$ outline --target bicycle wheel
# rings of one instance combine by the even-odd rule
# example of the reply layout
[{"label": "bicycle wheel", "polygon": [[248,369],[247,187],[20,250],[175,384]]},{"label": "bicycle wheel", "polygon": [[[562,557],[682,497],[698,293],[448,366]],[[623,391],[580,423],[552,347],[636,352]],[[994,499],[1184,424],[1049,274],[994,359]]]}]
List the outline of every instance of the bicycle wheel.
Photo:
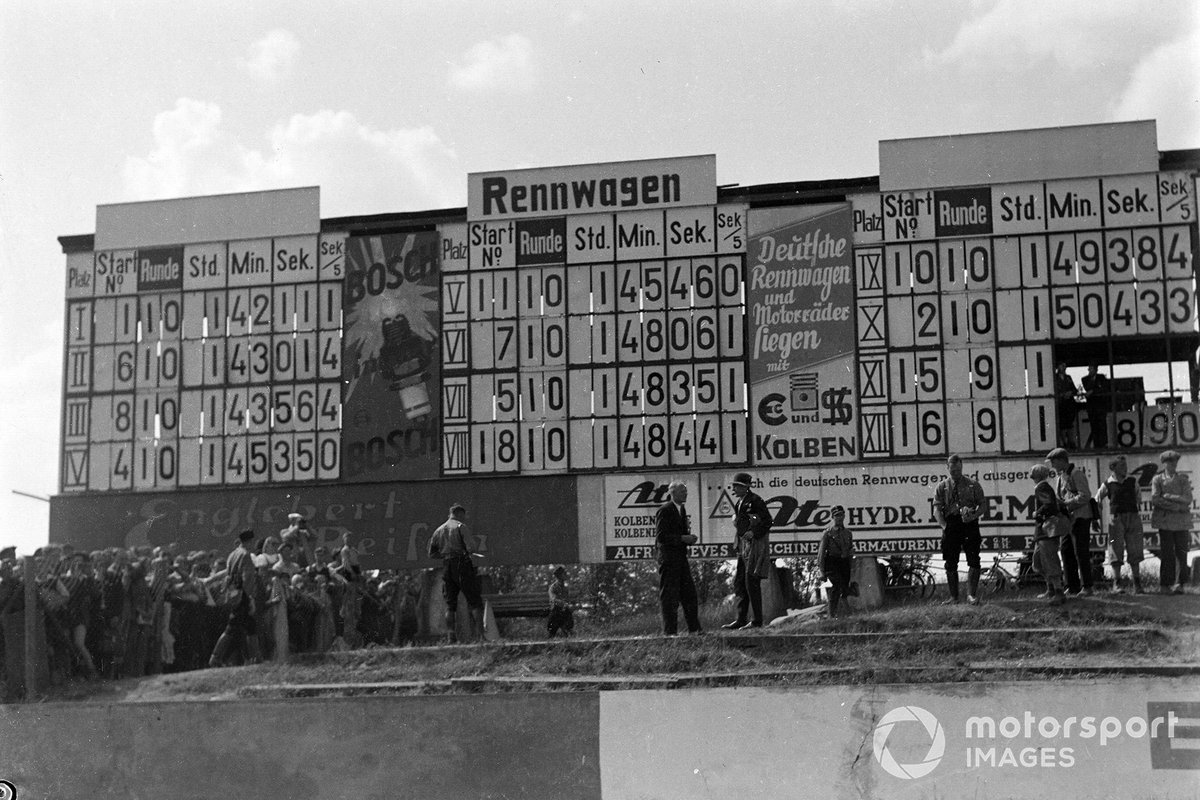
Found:
[{"label": "bicycle wheel", "polygon": [[933,577],[925,568],[918,566],[913,566],[905,569],[902,574],[907,583],[912,587],[911,592],[915,598],[924,600],[932,597],[935,590],[935,583]]},{"label": "bicycle wheel", "polygon": [[1002,571],[994,570],[990,570],[988,574],[981,580],[981,587],[984,594],[1000,594],[1005,592],[1008,588],[1008,578]]}]

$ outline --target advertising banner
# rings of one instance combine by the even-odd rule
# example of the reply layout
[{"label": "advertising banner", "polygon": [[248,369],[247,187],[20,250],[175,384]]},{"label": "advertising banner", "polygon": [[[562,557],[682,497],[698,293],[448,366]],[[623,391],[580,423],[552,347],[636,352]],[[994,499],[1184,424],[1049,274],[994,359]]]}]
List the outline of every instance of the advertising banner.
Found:
[{"label": "advertising banner", "polygon": [[64,496],[52,499],[50,524],[56,542],[71,543],[79,550],[88,551],[108,547],[162,546],[175,543],[182,552],[214,549],[223,554],[231,550],[240,531],[251,528],[259,539],[287,527],[288,513],[302,513],[316,537],[315,545],[340,547],[339,538],[348,531],[366,569],[407,569],[434,565],[425,555],[431,532],[447,518],[450,505],[458,501],[467,508],[467,523],[477,540],[482,566],[576,562],[578,557],[575,478],[549,476],[536,478],[498,478],[485,481],[445,480],[405,486],[375,484],[272,487],[146,493]]},{"label": "advertising banner", "polygon": [[746,297],[751,351],[747,378],[754,429],[752,460],[759,464],[783,464],[849,460],[858,456],[854,351],[856,345],[852,259],[853,212],[849,204],[750,211]]},{"label": "advertising banner", "polygon": [[[854,533],[856,553],[865,554],[911,554],[939,552],[941,531],[933,511],[934,489],[947,474],[943,461],[902,464],[831,465],[753,471],[753,491],[762,496],[774,516],[770,537],[773,557],[815,557],[823,529],[830,523],[830,507],[843,504],[847,512],[846,526]],[[734,558],[731,516],[735,499],[729,486],[733,471],[663,476],[640,474],[608,476],[605,480],[605,555],[610,561],[654,557],[654,509],[666,499],[667,481],[678,478],[689,484],[688,508],[699,541],[690,551],[695,558]],[[984,551],[1022,551],[1032,542],[1033,483],[1027,474],[1037,459],[1030,459],[966,460],[963,473],[979,481],[991,507],[981,522]],[[1158,466],[1153,456],[1138,456],[1128,460],[1129,474],[1137,478],[1141,493],[1140,506],[1148,548],[1157,548],[1157,533],[1150,525],[1151,482]],[[1073,462],[1085,475],[1091,495],[1109,474],[1108,457],[1077,457]],[[1186,454],[1178,468],[1192,477],[1200,468],[1200,455]],[[1093,532],[1092,547],[1098,550],[1106,546],[1108,522],[1102,518],[1100,532]],[[1193,504],[1193,528],[1200,528],[1200,489]],[[1193,532],[1193,547],[1200,544]]]},{"label": "advertising banner", "polygon": [[354,237],[347,238],[343,307],[343,347],[342,476],[347,479],[381,481],[436,478],[439,473],[439,398],[440,390],[439,309],[440,276],[438,257],[441,241],[436,232]]},{"label": "advertising banner", "polygon": [[605,510],[604,525],[606,560],[650,559],[655,557],[655,517],[657,509],[669,500],[668,487],[671,480],[682,480],[689,489],[684,506],[691,524],[691,532],[702,540],[688,551],[694,557],[727,558],[726,548],[718,544],[714,546],[704,540],[702,533],[704,511],[699,476],[693,473],[680,476],[617,475],[604,477]]}]

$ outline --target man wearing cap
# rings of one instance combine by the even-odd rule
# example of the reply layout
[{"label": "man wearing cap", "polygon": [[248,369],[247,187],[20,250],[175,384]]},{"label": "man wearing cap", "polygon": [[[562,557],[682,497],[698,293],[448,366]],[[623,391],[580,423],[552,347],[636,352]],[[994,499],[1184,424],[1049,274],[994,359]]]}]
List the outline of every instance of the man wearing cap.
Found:
[{"label": "man wearing cap", "polygon": [[750,627],[762,627],[764,621],[761,588],[761,580],[767,576],[769,568],[769,531],[773,520],[764,500],[750,489],[752,478],[747,472],[736,473],[731,483],[731,489],[736,499],[732,517],[735,529],[734,546],[738,555],[734,586],[737,599],[737,618],[722,627],[732,630]]},{"label": "man wearing cap", "polygon": [[225,659],[232,647],[243,647],[247,663],[259,661],[257,634],[254,616],[257,610],[254,598],[258,591],[258,576],[249,547],[255,535],[252,529],[246,529],[239,534],[237,547],[227,556],[225,584],[226,591],[234,590],[238,596],[232,607],[226,627],[220,636],[209,659],[209,667],[223,666]]},{"label": "man wearing cap", "polygon": [[1060,545],[1065,579],[1068,595],[1092,595],[1094,582],[1090,543],[1093,514],[1091,508],[1092,496],[1085,471],[1082,467],[1071,463],[1068,451],[1063,448],[1055,448],[1048,453],[1047,460],[1057,475],[1056,489],[1059,500],[1071,518],[1071,533],[1063,538]]},{"label": "man wearing cap", "polygon": [[981,536],[978,519],[988,513],[988,501],[979,483],[963,473],[962,457],[953,453],[947,460],[948,476],[935,487],[933,507],[935,517],[943,531],[941,545],[950,603],[959,603],[958,563],[960,554],[965,555],[968,566],[968,603],[978,605],[978,585],[981,574],[980,556]]},{"label": "man wearing cap", "polygon": [[837,616],[838,601],[849,596],[852,570],[853,548],[853,534],[845,525],[845,511],[843,506],[836,505],[830,511],[831,523],[823,532],[818,551],[817,563],[822,579],[829,580],[831,584],[828,594],[828,612],[830,617]]},{"label": "man wearing cap", "polygon": [[1152,509],[1151,524],[1159,529],[1160,563],[1160,586],[1164,593],[1169,591],[1175,594],[1183,594],[1183,584],[1187,582],[1189,570],[1187,561],[1192,514],[1193,491],[1187,475],[1177,471],[1180,454],[1172,449],[1162,453],[1159,460],[1162,469],[1152,479],[1151,505]]},{"label": "man wearing cap", "polygon": [[1144,593],[1140,577],[1140,564],[1144,557],[1143,526],[1139,511],[1140,501],[1140,489],[1136,478],[1128,474],[1128,466],[1124,454],[1109,460],[1110,475],[1099,487],[1093,498],[1098,511],[1107,498],[1110,510],[1108,538],[1108,552],[1113,574],[1113,593],[1122,593],[1121,573],[1127,552],[1134,592],[1139,595]]},{"label": "man wearing cap", "polygon": [[690,524],[684,504],[688,495],[687,485],[676,479],[667,486],[670,500],[659,507],[655,513],[656,553],[660,583],[659,593],[664,635],[673,637],[677,632],[677,609],[682,606],[689,633],[698,634],[702,632],[698,616],[698,596],[687,558],[687,547],[696,543],[697,537],[690,532]]},{"label": "man wearing cap", "polygon": [[428,545],[427,551],[430,557],[442,559],[443,565],[443,596],[446,604],[445,621],[450,641],[457,641],[456,620],[458,597],[460,591],[466,597],[470,614],[474,638],[482,638],[484,628],[483,605],[479,580],[470,555],[477,545],[465,525],[466,509],[460,504],[456,503],[450,507],[448,520],[435,530]]}]

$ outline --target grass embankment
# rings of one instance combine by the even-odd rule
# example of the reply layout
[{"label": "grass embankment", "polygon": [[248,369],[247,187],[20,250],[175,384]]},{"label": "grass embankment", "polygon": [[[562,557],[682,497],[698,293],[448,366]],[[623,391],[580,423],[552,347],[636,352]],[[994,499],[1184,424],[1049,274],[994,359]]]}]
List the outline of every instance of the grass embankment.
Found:
[{"label": "grass embankment", "polygon": [[[648,615],[599,628],[581,621],[576,638],[544,641],[544,620],[502,621],[507,639],[496,643],[428,647],[384,648],[301,656],[288,663],[208,670],[107,684],[76,684],[56,693],[56,699],[126,700],[135,701],[226,698],[253,693],[259,696],[306,694],[299,686],[326,685],[319,693],[373,692],[427,694],[465,692],[708,685],[778,685],[840,683],[931,682],[1042,677],[1049,674],[1100,672],[1118,665],[1144,669],[1199,662],[1196,612],[1200,597],[1187,597],[1192,613],[1180,613],[1179,599],[1163,597],[1152,604],[1094,597],[1054,609],[1032,600],[1009,600],[977,606],[912,605],[836,619],[784,624],[743,634],[719,631],[725,613],[715,608],[703,612],[707,635],[666,638],[656,635],[656,620]],[[332,689],[328,685],[348,685],[350,690]]]}]

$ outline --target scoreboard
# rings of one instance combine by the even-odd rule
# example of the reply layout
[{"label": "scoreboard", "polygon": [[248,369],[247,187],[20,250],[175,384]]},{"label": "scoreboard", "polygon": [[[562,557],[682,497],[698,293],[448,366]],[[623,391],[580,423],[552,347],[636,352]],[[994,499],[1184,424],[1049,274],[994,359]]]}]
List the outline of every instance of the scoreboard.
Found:
[{"label": "scoreboard", "polygon": [[[1086,346],[1086,354],[1107,372],[1112,361],[1134,361],[1138,343],[1180,340],[1172,357],[1181,361],[1194,357],[1194,343],[1185,350],[1183,343],[1196,334],[1196,204],[1194,179],[1185,172],[883,193],[852,198],[858,221],[854,250],[858,305],[858,351],[863,459],[1045,450],[1057,445],[1054,364],[1064,358],[1059,348]],[[1117,414],[1109,441],[1125,447],[1197,444],[1196,404],[1180,402],[1165,411]]]},{"label": "scoreboard", "polygon": [[[561,214],[558,206],[528,213],[498,202],[482,219],[443,229],[444,252],[457,255],[443,261],[442,337],[444,412],[443,468],[446,475],[687,466],[744,463],[749,459],[745,382],[745,206],[716,205],[712,157],[608,165],[612,186],[614,206],[621,206],[615,186],[664,187],[646,202],[655,208],[597,213]],[[555,186],[592,186],[587,167],[522,175],[520,179],[479,176],[481,186],[512,183],[551,198]]]},{"label": "scoreboard", "polygon": [[[68,263],[67,346],[63,437],[62,491],[161,490],[198,486],[226,486],[337,478],[340,452],[342,262],[336,247],[321,247],[316,217],[308,221],[312,234],[103,249]],[[266,192],[260,205],[265,216],[280,199]],[[176,211],[186,218],[189,206],[182,200]]]}]

